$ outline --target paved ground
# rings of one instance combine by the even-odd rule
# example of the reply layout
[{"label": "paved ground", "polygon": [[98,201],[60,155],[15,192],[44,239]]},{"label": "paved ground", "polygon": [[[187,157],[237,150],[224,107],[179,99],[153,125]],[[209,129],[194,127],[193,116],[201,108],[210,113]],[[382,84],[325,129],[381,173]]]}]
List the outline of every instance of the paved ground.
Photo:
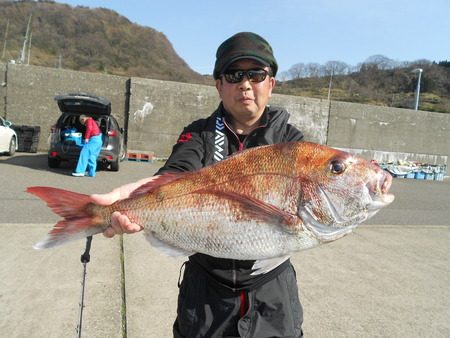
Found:
[{"label": "paved ground", "polygon": [[[306,337],[450,337],[450,181],[439,182],[395,179],[392,191],[397,195],[394,204],[357,229],[353,234],[331,244],[295,254],[292,259],[297,272],[300,295],[305,310],[304,329]],[[44,154],[18,154],[11,158],[0,156],[0,228],[4,242],[0,247],[0,333],[5,337],[75,337],[78,321],[82,271],[80,256],[84,250],[85,241],[78,241],[59,248],[37,251],[30,247],[45,235],[57,219],[40,201],[24,192],[28,185],[49,185],[87,193],[108,191],[117,186],[151,174],[158,168],[159,164],[124,162],[119,173],[101,171],[95,179],[70,177],[70,168],[48,171]],[[83,329],[83,337],[122,337],[125,329],[128,337],[171,337],[171,324],[175,316],[178,274],[182,259],[172,259],[161,255],[148,245],[142,235],[130,235],[123,238],[124,277],[121,268],[121,242],[119,238],[110,240],[97,235],[92,242],[91,262],[87,264],[87,275]],[[126,305],[126,321],[122,320]],[[124,285],[125,297],[121,294]]]}]

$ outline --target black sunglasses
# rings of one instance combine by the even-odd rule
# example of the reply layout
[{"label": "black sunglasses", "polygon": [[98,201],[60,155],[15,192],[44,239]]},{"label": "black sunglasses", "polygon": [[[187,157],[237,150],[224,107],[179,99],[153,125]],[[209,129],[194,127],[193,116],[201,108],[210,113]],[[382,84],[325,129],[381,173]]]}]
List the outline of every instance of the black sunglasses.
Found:
[{"label": "black sunglasses", "polygon": [[228,83],[237,83],[241,82],[245,75],[250,82],[253,82],[258,83],[263,81],[266,79],[267,75],[271,74],[267,71],[263,69],[254,69],[250,70],[227,70],[222,74]]}]

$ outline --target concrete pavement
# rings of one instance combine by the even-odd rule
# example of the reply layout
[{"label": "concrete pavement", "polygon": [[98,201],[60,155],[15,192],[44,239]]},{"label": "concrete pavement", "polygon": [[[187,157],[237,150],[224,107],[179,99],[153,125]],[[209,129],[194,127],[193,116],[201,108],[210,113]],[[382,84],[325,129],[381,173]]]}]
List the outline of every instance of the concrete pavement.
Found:
[{"label": "concrete pavement", "polygon": [[[323,247],[295,254],[292,260],[297,271],[300,294],[305,313],[304,330],[307,337],[448,337],[450,333],[450,260],[449,253],[450,235],[449,228],[444,226],[409,227],[389,226],[362,226],[352,235]],[[50,225],[24,225],[2,224],[0,228],[4,237],[8,239],[1,247],[1,289],[0,332],[9,337],[75,337],[78,321],[82,268],[79,258],[84,249],[84,240],[50,250],[34,251],[30,245],[40,239]],[[170,337],[176,306],[178,271],[183,260],[168,258],[151,249],[142,235],[124,236],[127,337]],[[87,265],[85,308],[83,318],[83,337],[122,337],[122,305],[120,259],[120,242],[118,238],[110,240],[97,235],[92,242],[91,261]]]},{"label": "concrete pavement", "polygon": [[[450,207],[450,182],[422,182],[411,180],[394,180],[393,190],[397,197],[395,203],[375,217],[371,223],[360,226],[354,233],[333,243],[293,255],[292,260],[297,272],[300,296],[304,309],[304,337],[450,337]],[[61,247],[48,250],[36,251],[30,247],[45,235],[54,223],[55,217],[46,211],[46,207],[31,196],[23,193],[25,186],[37,184],[59,186],[78,191],[108,191],[113,187],[153,173],[159,164],[123,163],[120,173],[100,172],[89,187],[79,186],[89,180],[69,177],[70,169],[49,172],[42,163],[42,157],[24,158],[11,162],[0,156],[0,185],[2,189],[0,200],[0,229],[4,239],[0,249],[0,333],[6,337],[75,337],[78,321],[82,271],[80,256],[84,252],[85,240],[77,241]],[[118,237],[111,240],[96,235],[92,241],[91,260],[87,265],[85,304],[82,337],[122,337],[125,331],[128,337],[171,337],[171,326],[176,314],[178,270],[184,260],[165,257],[150,247],[141,234],[123,236],[124,276],[121,270],[121,243]],[[37,222],[31,222],[34,214]]]}]

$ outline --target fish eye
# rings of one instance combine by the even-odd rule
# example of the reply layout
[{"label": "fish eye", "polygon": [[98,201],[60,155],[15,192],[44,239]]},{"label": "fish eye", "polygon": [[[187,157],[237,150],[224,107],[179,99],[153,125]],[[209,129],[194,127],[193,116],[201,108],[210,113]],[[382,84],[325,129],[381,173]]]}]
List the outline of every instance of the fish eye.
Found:
[{"label": "fish eye", "polygon": [[341,161],[335,160],[330,163],[330,171],[334,174],[340,174],[344,172],[346,168],[346,165]]}]

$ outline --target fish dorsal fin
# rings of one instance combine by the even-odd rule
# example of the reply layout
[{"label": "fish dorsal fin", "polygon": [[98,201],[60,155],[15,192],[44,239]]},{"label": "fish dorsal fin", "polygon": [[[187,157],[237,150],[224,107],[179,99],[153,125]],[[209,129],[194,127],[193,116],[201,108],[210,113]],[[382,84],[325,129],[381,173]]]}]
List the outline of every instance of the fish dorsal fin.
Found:
[{"label": "fish dorsal fin", "polygon": [[155,189],[163,185],[173,181],[188,174],[189,173],[183,172],[179,173],[167,173],[163,174],[151,181],[143,184],[136,189],[131,193],[129,197],[135,197],[146,194]]},{"label": "fish dorsal fin", "polygon": [[294,233],[299,231],[302,223],[301,219],[297,215],[291,214],[275,206],[258,199],[252,197],[229,191],[205,190],[197,191],[197,193],[213,194],[221,198],[238,202],[240,204],[241,210],[248,216],[253,219],[258,220],[271,224],[275,224],[280,226],[287,231]]},{"label": "fish dorsal fin", "polygon": [[288,255],[284,255],[286,256],[277,257],[266,259],[260,260],[256,260],[253,266],[252,265],[252,270],[255,270],[250,274],[253,275],[257,275],[266,273],[271,271],[280,265],[288,259],[291,257]]},{"label": "fish dorsal fin", "polygon": [[164,254],[171,257],[188,256],[192,255],[193,253],[173,246],[156,238],[152,232],[145,232],[145,237],[150,244]]}]

